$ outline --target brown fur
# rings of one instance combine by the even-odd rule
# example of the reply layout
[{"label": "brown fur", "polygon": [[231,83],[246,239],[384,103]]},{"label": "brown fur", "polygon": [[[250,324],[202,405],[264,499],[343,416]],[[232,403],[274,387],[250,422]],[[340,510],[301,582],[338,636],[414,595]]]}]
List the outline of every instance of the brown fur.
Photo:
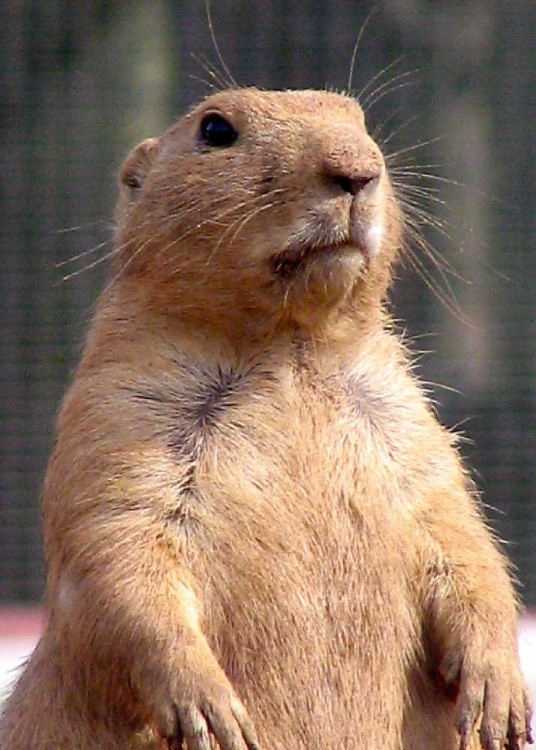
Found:
[{"label": "brown fur", "polygon": [[[135,148],[123,167],[118,211],[117,260],[110,285],[101,298],[82,360],[59,417],[57,441],[45,483],[43,511],[48,577],[48,623],[42,639],[8,701],[0,729],[1,750],[111,749],[179,747],[184,736],[191,750],[206,750],[216,735],[222,750],[256,748],[278,750],[449,750],[460,747],[522,748],[529,708],[516,648],[516,602],[505,561],[485,525],[475,493],[457,454],[454,437],[438,424],[383,305],[401,240],[402,218],[378,149],[366,133],[361,109],[348,97],[320,92],[265,92],[249,89],[219,93],[207,99],[162,136]],[[206,112],[217,112],[233,124],[239,139],[227,148],[208,145],[198,133]]]}]

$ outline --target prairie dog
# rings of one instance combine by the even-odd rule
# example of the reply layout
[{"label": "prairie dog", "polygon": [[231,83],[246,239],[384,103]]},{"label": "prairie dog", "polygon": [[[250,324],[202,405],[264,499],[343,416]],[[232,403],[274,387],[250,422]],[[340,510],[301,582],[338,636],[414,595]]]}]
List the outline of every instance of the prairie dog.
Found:
[{"label": "prairie dog", "polygon": [[45,632],[6,705],[0,728],[0,750],[145,750],[186,747],[190,750],[356,750],[371,747],[387,750],[521,749],[529,736],[530,705],[519,665],[516,640],[517,605],[506,562],[485,525],[474,488],[458,457],[455,437],[439,424],[411,368],[410,357],[390,322],[384,302],[400,247],[404,221],[380,150],[367,133],[361,108],[348,96],[325,92],[236,89],[211,95],[159,138],[146,140],[129,155],[120,173],[115,262],[110,283],[100,299],[81,362],[62,409],[43,496],[48,616]]}]

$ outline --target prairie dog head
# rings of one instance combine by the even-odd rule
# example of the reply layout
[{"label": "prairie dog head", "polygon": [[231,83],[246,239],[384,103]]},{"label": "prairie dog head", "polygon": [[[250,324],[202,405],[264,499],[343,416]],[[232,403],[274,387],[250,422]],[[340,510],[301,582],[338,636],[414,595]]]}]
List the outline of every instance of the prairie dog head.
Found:
[{"label": "prairie dog head", "polygon": [[121,193],[117,212],[120,274],[142,274],[168,309],[204,317],[221,316],[231,311],[305,325],[335,310],[381,300],[388,285],[391,265],[399,246],[401,221],[380,149],[368,135],[362,111],[353,99],[340,94],[312,91],[267,91],[240,89],[214,93],[157,139],[144,140],[128,157],[120,173]]}]

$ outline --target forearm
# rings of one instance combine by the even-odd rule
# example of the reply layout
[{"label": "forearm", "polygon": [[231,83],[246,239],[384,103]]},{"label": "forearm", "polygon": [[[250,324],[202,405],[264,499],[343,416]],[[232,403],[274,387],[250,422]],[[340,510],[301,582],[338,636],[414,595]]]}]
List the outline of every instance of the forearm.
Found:
[{"label": "forearm", "polygon": [[426,531],[430,542],[425,551],[426,586],[430,612],[435,624],[446,638],[463,622],[468,628],[473,620],[488,620],[491,625],[495,619],[503,628],[506,624],[515,629],[518,605],[511,578],[509,564],[492,533],[487,527],[476,500],[469,495],[459,493],[438,501],[426,518]]}]

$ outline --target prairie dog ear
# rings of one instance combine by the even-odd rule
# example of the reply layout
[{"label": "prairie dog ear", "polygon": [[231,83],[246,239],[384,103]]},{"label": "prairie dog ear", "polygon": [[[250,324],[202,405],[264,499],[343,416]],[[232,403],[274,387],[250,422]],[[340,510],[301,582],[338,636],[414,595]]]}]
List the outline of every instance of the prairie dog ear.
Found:
[{"label": "prairie dog ear", "polygon": [[135,197],[137,191],[141,188],[144,181],[158,155],[160,143],[159,139],[155,138],[148,138],[142,142],[130,152],[121,168],[119,175],[119,180],[122,192],[128,200]]}]

